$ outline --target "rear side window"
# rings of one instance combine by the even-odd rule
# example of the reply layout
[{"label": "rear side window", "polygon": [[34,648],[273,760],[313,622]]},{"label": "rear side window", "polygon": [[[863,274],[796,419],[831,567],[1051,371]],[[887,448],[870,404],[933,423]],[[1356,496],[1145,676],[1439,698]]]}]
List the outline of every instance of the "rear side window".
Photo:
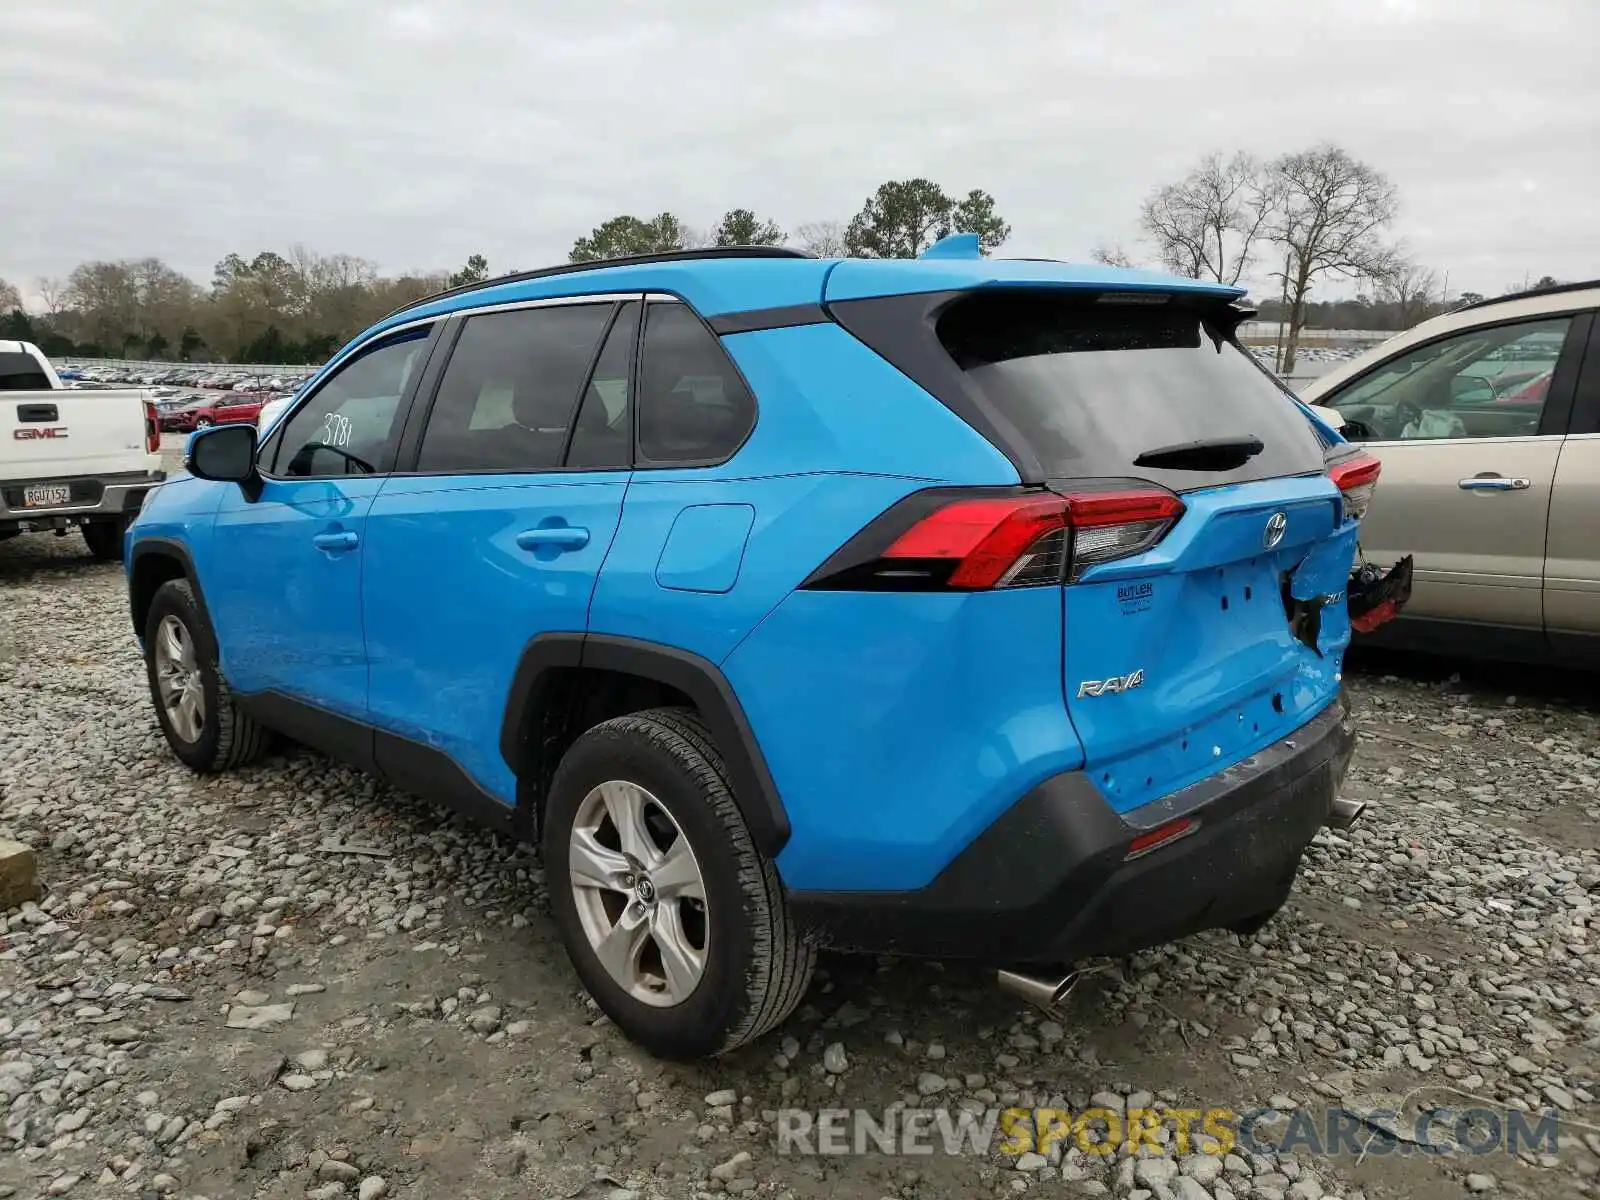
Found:
[{"label": "rear side window", "polygon": [[50,380],[32,355],[18,352],[0,352],[0,391],[47,390],[51,388]]},{"label": "rear side window", "polygon": [[540,471],[560,466],[581,388],[615,306],[593,303],[567,306],[539,307],[473,316],[466,321],[447,365],[423,436],[417,468],[420,472],[453,474],[487,471]]},{"label": "rear side window", "polygon": [[[1225,315],[1170,303],[1103,303],[1092,297],[1017,292],[972,295],[957,301],[937,320],[938,341],[974,390],[1028,442],[1049,477],[1135,476],[1180,489],[1319,471],[1323,468],[1321,445],[1309,421],[1288,395],[1229,335]],[[1254,438],[1263,448],[1232,469],[1178,469],[1135,463],[1141,457],[1194,442]]]},{"label": "rear side window", "polygon": [[707,465],[725,460],[739,448],[753,427],[756,410],[754,399],[715,336],[686,304],[668,302],[647,306],[638,407],[638,445],[640,466]]}]

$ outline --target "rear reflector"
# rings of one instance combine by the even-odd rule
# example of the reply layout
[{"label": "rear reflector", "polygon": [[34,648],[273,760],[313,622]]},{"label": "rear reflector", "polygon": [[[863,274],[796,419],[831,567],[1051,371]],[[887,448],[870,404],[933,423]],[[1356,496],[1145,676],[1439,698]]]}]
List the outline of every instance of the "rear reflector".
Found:
[{"label": "rear reflector", "polygon": [[1140,553],[1159,542],[1185,510],[1179,498],[1163,489],[1141,486],[1064,493],[1009,490],[917,493],[886,513],[823,564],[803,586],[807,588],[837,590],[977,590],[1054,585],[1070,582],[1094,565]]},{"label": "rear reflector", "polygon": [[1381,470],[1381,461],[1367,454],[1359,453],[1328,468],[1328,475],[1341,492],[1346,516],[1350,519],[1358,520],[1365,516],[1376,487]]},{"label": "rear reflector", "polygon": [[1156,827],[1133,839],[1125,856],[1125,861],[1148,853],[1198,830],[1198,822],[1186,817],[1181,817]]}]

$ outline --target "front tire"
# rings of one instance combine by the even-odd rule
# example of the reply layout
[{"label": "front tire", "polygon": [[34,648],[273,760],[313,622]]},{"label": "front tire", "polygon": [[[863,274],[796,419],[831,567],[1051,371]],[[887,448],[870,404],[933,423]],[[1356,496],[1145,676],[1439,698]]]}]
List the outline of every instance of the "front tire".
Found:
[{"label": "front tire", "polygon": [[149,688],[159,724],[172,752],[189,768],[200,773],[216,773],[247,764],[264,754],[270,735],[240,709],[218,667],[215,637],[186,579],[166,581],[155,593],[145,622],[144,643]]},{"label": "front tire", "polygon": [[207,428],[214,424],[213,418],[206,416],[199,416],[194,423],[197,430]]},{"label": "front tire", "polygon": [[815,952],[796,930],[774,866],[757,851],[734,798],[724,762],[703,722],[692,709],[664,708],[613,718],[585,732],[565,754],[551,784],[541,841],[554,918],[574,968],[602,1010],[632,1040],[657,1057],[685,1062],[721,1055],[758,1038],[783,1021],[801,1001],[815,968]]}]

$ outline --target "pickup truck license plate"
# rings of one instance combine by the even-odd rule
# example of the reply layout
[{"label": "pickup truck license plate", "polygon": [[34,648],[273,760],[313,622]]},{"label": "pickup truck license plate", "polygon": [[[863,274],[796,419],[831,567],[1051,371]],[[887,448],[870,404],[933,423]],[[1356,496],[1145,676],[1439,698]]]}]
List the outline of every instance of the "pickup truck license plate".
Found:
[{"label": "pickup truck license plate", "polygon": [[69,485],[32,485],[24,488],[23,499],[25,507],[43,507],[65,505],[71,501],[71,490]]}]

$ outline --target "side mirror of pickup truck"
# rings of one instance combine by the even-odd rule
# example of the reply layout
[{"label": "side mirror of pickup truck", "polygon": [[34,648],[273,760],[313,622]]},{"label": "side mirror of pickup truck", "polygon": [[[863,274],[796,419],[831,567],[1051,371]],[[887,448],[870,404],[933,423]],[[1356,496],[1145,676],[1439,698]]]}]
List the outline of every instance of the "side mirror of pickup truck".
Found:
[{"label": "side mirror of pickup truck", "polygon": [[255,501],[261,493],[262,481],[256,466],[257,439],[255,426],[241,423],[215,426],[197,431],[190,437],[185,456],[185,465],[191,474],[198,478],[215,481],[237,483],[248,500]]}]

